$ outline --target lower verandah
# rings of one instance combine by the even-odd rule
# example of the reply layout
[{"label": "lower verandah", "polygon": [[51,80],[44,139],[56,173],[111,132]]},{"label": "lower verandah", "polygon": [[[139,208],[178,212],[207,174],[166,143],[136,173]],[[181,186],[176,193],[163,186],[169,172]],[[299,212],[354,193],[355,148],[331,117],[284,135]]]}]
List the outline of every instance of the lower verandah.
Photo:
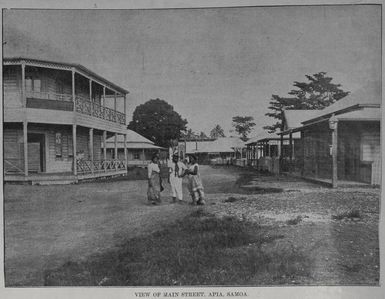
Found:
[{"label": "lower verandah", "polygon": [[[27,134],[28,146],[28,177],[60,176],[97,177],[118,173],[124,173],[126,170],[126,165],[124,160],[106,160],[101,154],[101,143],[103,139],[103,132],[98,130],[91,130],[88,128],[77,126],[76,135],[76,174],[74,171],[73,135],[72,126],[68,125],[28,124]],[[5,180],[25,176],[24,155],[23,128],[22,123],[4,123],[4,164]]]}]

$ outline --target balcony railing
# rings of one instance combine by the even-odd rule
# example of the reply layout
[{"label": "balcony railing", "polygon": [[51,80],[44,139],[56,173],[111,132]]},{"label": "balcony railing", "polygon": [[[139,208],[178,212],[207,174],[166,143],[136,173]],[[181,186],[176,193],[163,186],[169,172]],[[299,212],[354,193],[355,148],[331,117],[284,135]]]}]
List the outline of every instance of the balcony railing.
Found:
[{"label": "balcony railing", "polygon": [[89,160],[79,159],[76,161],[77,167],[77,172],[80,174],[100,173],[105,172],[115,172],[119,171],[126,170],[126,166],[124,161],[118,160],[103,160],[93,161]]},{"label": "balcony railing", "polygon": [[114,110],[107,107],[102,106],[98,103],[89,101],[89,100],[79,96],[76,96],[75,107],[76,111],[83,114],[91,115],[95,117],[113,122],[117,122],[124,125],[126,124],[125,114]]},{"label": "balcony railing", "polygon": [[[92,102],[87,98],[77,95],[74,103],[75,107],[75,111],[82,114],[88,115],[105,120],[118,123],[124,125],[126,124],[126,119],[125,114],[103,106],[96,102]],[[72,94],[60,94],[58,93],[44,92],[26,91],[26,95],[27,99],[40,100],[46,100],[55,101],[69,103],[73,103]],[[39,104],[47,106],[49,107],[45,109],[55,109],[56,105],[50,106],[48,101]],[[30,108],[39,108],[39,105],[33,105],[33,103],[29,103]]]}]

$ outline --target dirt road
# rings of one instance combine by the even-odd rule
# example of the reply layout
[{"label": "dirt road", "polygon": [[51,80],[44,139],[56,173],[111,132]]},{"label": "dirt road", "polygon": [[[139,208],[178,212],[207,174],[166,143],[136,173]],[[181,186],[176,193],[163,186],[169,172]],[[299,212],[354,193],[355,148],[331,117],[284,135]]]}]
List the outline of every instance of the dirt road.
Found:
[{"label": "dirt road", "polygon": [[[299,246],[314,257],[313,275],[309,280],[296,283],[324,285],[329,284],[378,284],[378,214],[379,190],[374,189],[352,190],[331,190],[298,180],[279,177],[259,176],[242,169],[231,167],[216,167],[202,166],[201,169],[208,200],[206,210],[218,216],[231,215],[243,217],[280,231],[285,237],[273,246]],[[110,249],[129,238],[157,230],[167,223],[171,223],[189,213],[194,207],[187,205],[169,203],[170,198],[168,185],[163,194],[165,201],[159,206],[151,206],[146,203],[146,181],[120,181],[102,182],[63,186],[31,186],[5,185],[5,261],[7,286],[35,286],[43,284],[45,270],[57,267],[70,260],[74,261],[85,259],[90,255]],[[353,208],[359,209],[362,217],[354,221],[343,220],[339,221],[332,220],[331,216]],[[287,221],[300,216],[302,221],[295,225],[288,225]],[[250,184],[251,179],[253,188],[242,188]],[[186,192],[185,199],[189,198]]]}]

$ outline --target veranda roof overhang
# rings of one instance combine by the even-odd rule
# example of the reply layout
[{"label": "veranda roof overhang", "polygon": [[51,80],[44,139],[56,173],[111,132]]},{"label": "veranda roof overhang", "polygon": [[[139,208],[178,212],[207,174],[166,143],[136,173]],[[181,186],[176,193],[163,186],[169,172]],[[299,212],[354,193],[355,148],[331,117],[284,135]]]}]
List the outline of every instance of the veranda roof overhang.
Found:
[{"label": "veranda roof overhang", "polygon": [[[372,105],[358,105],[360,104],[356,105],[355,104],[356,110],[348,109],[344,109],[344,112],[340,113],[335,116],[338,121],[353,121],[357,122],[372,121],[381,121],[381,110],[379,106],[374,104]],[[302,127],[295,128],[291,130],[292,133],[297,132],[303,131],[305,129],[315,125],[322,124],[320,123],[328,122],[330,118],[333,114],[326,114],[323,118],[319,118],[315,121],[310,123],[304,123]]]},{"label": "veranda roof overhang", "polygon": [[32,65],[38,67],[54,68],[58,69],[67,70],[71,70],[72,67],[81,74],[83,73],[105,84],[109,88],[124,95],[129,93],[129,91],[121,87],[99,75],[87,68],[79,64],[75,63],[70,63],[53,61],[24,57],[7,57],[3,59],[3,65],[16,65],[21,64],[24,62],[28,64],[28,65]]}]

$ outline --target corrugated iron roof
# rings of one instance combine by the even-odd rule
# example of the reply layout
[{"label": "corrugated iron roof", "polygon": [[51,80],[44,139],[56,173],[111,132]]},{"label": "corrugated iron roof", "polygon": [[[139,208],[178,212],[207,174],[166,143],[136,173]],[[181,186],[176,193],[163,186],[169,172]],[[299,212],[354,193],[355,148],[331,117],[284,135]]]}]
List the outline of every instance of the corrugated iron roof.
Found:
[{"label": "corrugated iron roof", "polygon": [[325,108],[317,111],[317,113],[308,119],[301,122],[304,124],[310,123],[319,119],[338,112],[344,113],[343,110],[356,106],[363,106],[361,107],[369,106],[373,106],[380,107],[381,103],[381,82],[369,82],[366,86]]},{"label": "corrugated iron roof", "polygon": [[85,67],[80,64],[55,61],[46,60],[26,57],[6,57],[4,58],[3,59],[3,63],[5,62],[20,63],[23,61],[40,64],[45,64],[50,65],[48,64],[71,68],[72,67],[81,71],[94,78],[103,82],[111,88],[115,89],[120,92],[124,94],[128,94],[130,92],[129,91],[123,88],[108,80]]},{"label": "corrugated iron roof", "polygon": [[238,137],[223,137],[217,139],[213,141],[197,141],[197,143],[194,141],[190,141],[186,142],[186,154],[197,153],[215,153],[234,152],[234,148],[241,148],[245,147],[245,143]]},{"label": "corrugated iron roof", "polygon": [[350,121],[348,120],[354,121],[352,120],[361,121],[380,121],[381,119],[381,109],[379,108],[371,108],[367,107],[360,110],[351,111],[349,112],[338,115],[335,117],[339,120],[341,120]]},{"label": "corrugated iron roof", "polygon": [[[163,149],[163,148],[156,145],[150,140],[139,134],[134,131],[130,130],[127,129],[127,139],[126,144],[127,148],[134,149]],[[115,141],[115,137],[113,136],[106,140],[106,148],[114,148]],[[124,136],[120,134],[118,135],[117,136],[117,142],[118,148],[123,148],[124,146]]]},{"label": "corrugated iron roof", "polygon": [[295,128],[301,126],[302,122],[309,119],[313,117],[319,113],[319,110],[284,110],[284,115],[287,127],[287,129],[290,129]]}]

